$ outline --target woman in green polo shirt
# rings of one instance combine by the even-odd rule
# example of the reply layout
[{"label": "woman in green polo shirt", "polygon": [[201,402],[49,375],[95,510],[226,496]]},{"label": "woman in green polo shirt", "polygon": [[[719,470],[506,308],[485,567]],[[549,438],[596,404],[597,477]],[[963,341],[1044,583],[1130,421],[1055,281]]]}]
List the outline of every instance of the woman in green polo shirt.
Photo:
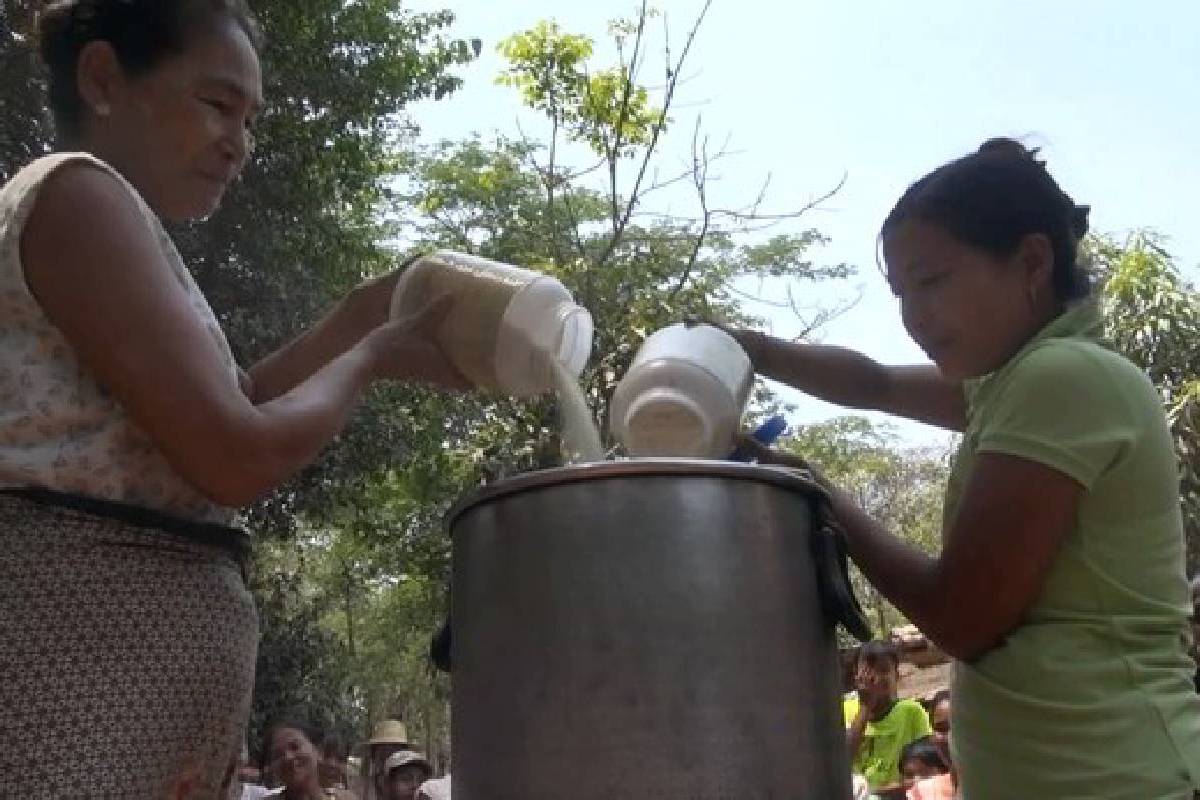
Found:
[{"label": "woman in green polo shirt", "polygon": [[883,224],[881,236],[888,279],[907,330],[934,365],[889,367],[843,348],[792,343],[751,331],[734,331],[761,373],[840,405],[881,410],[964,433],[947,488],[942,552],[931,558],[890,534],[837,489],[831,493],[853,557],[873,584],[956,660],[953,749],[965,800],[1012,798],[1184,800],[1200,782],[1200,701],[1191,684],[1189,602],[1174,450],[1157,392],[1142,371],[1094,340],[1099,315],[1087,298],[1090,285],[1076,261],[1077,246],[1087,227],[1087,208],[1075,206],[1032,152],[1012,140],[994,140],[920,179],[905,192]]}]

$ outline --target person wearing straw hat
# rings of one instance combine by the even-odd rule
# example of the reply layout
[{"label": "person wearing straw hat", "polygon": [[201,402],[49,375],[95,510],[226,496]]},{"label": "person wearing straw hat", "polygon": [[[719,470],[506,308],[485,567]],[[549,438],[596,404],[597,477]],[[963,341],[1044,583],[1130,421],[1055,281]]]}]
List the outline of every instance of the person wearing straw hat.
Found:
[{"label": "person wearing straw hat", "polygon": [[394,753],[384,762],[382,786],[382,800],[415,800],[422,784],[433,776],[433,769],[425,756],[412,750],[404,749]]},{"label": "person wearing straw hat", "polygon": [[389,757],[399,751],[410,749],[406,726],[403,722],[393,719],[384,719],[375,726],[371,739],[367,741],[366,771],[363,789],[364,800],[380,800],[385,796],[383,784],[385,776],[385,763]]}]

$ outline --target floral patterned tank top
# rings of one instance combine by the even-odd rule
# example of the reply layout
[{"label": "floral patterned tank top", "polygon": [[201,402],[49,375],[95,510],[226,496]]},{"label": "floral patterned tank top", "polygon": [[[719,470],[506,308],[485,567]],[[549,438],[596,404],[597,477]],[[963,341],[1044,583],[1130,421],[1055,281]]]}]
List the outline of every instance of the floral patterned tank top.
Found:
[{"label": "floral patterned tank top", "polygon": [[40,158],[17,173],[0,191],[0,488],[38,487],[142,506],[191,520],[228,524],[235,511],[216,504],[186,482],[169,464],[146,433],[135,424],[112,396],[91,377],[59,330],[47,318],[26,284],[20,256],[20,236],[41,188],[49,176],[66,165],[84,163],[114,176],[130,192],[160,246],[164,264],[189,294],[194,311],[206,323],[235,382],[238,376],[236,362],[215,316],[157,216],[128,182],[108,164],[86,153],[60,153]]}]

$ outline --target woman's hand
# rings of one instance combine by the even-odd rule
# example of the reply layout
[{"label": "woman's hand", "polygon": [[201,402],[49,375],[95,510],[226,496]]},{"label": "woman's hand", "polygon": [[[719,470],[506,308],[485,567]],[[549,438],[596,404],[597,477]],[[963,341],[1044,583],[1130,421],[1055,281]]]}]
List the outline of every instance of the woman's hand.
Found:
[{"label": "woman's hand", "polygon": [[773,448],[763,444],[752,436],[748,434],[742,434],[739,438],[737,444],[737,450],[748,455],[760,464],[782,467],[801,471],[811,476],[822,487],[831,493],[836,492],[835,488],[822,472],[805,459],[800,456]]},{"label": "woman's hand", "polygon": [[291,341],[250,367],[242,382],[245,393],[256,406],[286,394],[332,361],[354,347],[376,329],[389,321],[392,296],[399,276],[416,259],[410,259],[391,272],[365,280],[352,289],[318,321]]},{"label": "woman's hand", "polygon": [[756,371],[761,370],[770,341],[770,336],[760,331],[737,327],[724,322],[714,320],[697,318],[688,318],[684,323],[689,326],[706,325],[719,329],[736,340],[750,359]]},{"label": "woman's hand", "polygon": [[343,300],[355,317],[368,323],[370,329],[383,325],[389,321],[392,300],[399,277],[422,255],[418,255],[408,259],[389,272],[365,279],[351,290]]},{"label": "woman's hand", "polygon": [[373,365],[373,376],[377,379],[397,379],[423,383],[446,389],[465,390],[472,388],[471,382],[460,373],[437,343],[438,329],[453,305],[452,296],[445,294],[434,299],[414,315],[381,324],[365,337],[361,345],[367,349]]}]

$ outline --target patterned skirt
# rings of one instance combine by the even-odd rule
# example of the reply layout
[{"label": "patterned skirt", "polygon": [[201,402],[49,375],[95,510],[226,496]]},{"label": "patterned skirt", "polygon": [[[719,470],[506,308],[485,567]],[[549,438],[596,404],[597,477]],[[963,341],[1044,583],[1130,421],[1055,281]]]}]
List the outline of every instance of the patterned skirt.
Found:
[{"label": "patterned skirt", "polygon": [[32,496],[0,493],[0,798],[138,798],[224,798],[244,735],[251,697],[258,634],[256,611],[245,585],[237,531],[212,526],[175,525],[175,531],[147,526],[156,515],[133,508],[134,514],[98,515],[84,500],[84,510],[63,505],[48,493]]}]

